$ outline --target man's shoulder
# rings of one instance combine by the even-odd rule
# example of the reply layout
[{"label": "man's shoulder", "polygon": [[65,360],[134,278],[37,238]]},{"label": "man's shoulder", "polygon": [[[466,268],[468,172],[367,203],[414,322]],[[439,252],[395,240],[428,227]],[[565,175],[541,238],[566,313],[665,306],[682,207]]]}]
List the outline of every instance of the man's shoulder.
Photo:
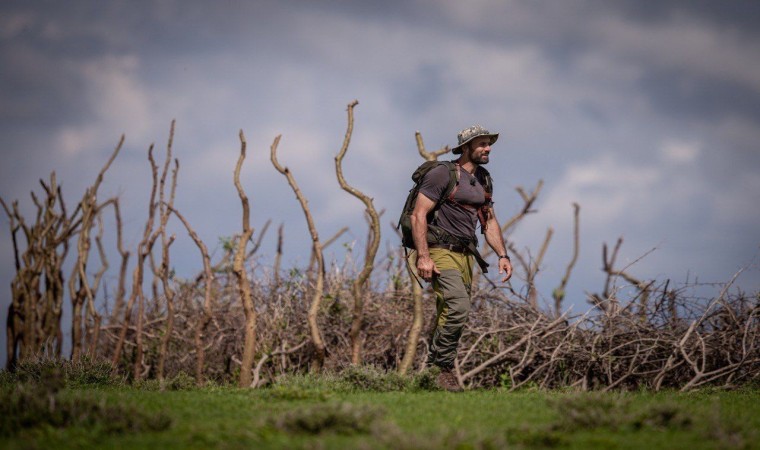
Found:
[{"label": "man's shoulder", "polygon": [[451,178],[451,173],[452,167],[456,166],[447,161],[439,161],[438,164],[433,165],[427,172],[424,177],[423,181],[427,183],[438,184],[448,184]]},{"label": "man's shoulder", "polygon": [[449,171],[456,167],[456,163],[449,161],[435,161],[435,163],[430,170],[430,172],[434,171],[446,173],[449,173]]}]

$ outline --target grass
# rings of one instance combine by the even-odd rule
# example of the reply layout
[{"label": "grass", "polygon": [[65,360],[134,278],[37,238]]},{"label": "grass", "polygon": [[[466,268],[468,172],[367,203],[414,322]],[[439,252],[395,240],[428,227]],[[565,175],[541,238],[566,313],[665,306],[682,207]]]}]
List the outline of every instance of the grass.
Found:
[{"label": "grass", "polygon": [[[164,422],[168,426],[133,428],[115,427],[95,421],[19,426],[13,435],[0,437],[0,448],[15,449],[44,448],[366,448],[436,449],[441,448],[540,448],[669,449],[760,448],[760,390],[636,393],[582,393],[566,392],[479,390],[458,394],[422,389],[427,381],[390,379],[381,383],[373,372],[355,372],[318,378],[305,376],[284,378],[272,388],[255,390],[215,387],[201,389],[166,387],[163,391],[147,387],[130,387],[119,383],[83,385],[79,382],[56,388],[57,404],[75,403],[84,399],[94,399],[97,411],[121,411]],[[14,385],[5,381],[6,391]],[[20,387],[30,383],[14,381]]]}]

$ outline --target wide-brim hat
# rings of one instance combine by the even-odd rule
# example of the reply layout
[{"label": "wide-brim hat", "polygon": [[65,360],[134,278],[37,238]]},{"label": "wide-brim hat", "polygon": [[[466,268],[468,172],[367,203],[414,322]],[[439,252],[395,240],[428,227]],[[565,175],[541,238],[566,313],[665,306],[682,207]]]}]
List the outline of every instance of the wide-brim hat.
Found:
[{"label": "wide-brim hat", "polygon": [[452,148],[452,154],[458,154],[462,153],[462,147],[477,137],[486,136],[490,137],[491,141],[490,142],[491,145],[497,141],[499,134],[497,133],[492,133],[481,125],[474,125],[459,132],[457,136],[458,140],[458,145]]}]

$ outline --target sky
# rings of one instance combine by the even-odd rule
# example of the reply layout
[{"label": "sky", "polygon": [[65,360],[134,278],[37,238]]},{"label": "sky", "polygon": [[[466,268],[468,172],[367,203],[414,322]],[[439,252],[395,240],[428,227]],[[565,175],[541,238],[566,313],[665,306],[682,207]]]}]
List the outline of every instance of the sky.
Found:
[{"label": "sky", "polygon": [[[241,231],[241,206],[232,178],[240,147],[238,131],[244,130],[249,152],[240,177],[252,204],[251,223],[258,234],[269,219],[272,224],[259,252],[262,261],[271,260],[276,248],[276,227],[283,223],[287,265],[306,264],[310,247],[305,219],[290,187],[269,161],[269,146],[280,133],[279,162],[289,167],[307,198],[322,240],[348,225],[349,231],[325,251],[329,260],[342,261],[347,251],[361,257],[367,230],[362,203],[339,188],[333,163],[345,135],[348,103],[357,98],[353,139],[342,166],[347,182],[371,197],[383,216],[381,256],[399,244],[393,227],[411,184],[410,175],[421,161],[416,149],[415,132],[419,130],[429,150],[456,144],[456,132],[477,123],[500,134],[487,167],[495,178],[495,213],[503,223],[523,206],[517,188],[529,190],[544,180],[535,209],[507,238],[521,252],[535,256],[549,227],[555,231],[538,276],[541,302],[548,305],[572,252],[572,203],[580,204],[580,256],[568,286],[567,308],[585,312],[587,294],[603,290],[601,247],[624,238],[617,264],[637,278],[703,284],[713,296],[742,268],[733,288],[757,293],[760,281],[760,3],[753,1],[518,0],[308,1],[3,1],[0,5],[0,148],[3,153],[0,195],[7,203],[17,199],[29,222],[35,214],[29,191],[41,192],[38,180],[55,171],[68,205],[75,205],[107,160],[123,133],[126,143],[100,186],[99,198],[121,197],[126,245],[135,250],[145,224],[151,182],[147,150],[154,142],[159,163],[163,160],[171,122],[177,120],[173,152],[181,164],[175,204],[214,253],[220,255],[220,240]],[[5,215],[0,230],[0,320],[5,323],[14,268],[12,240]],[[173,264],[179,276],[190,276],[203,268],[197,249],[175,219],[169,225],[178,238],[172,249]],[[115,287],[118,261],[111,231],[108,284]],[[518,273],[512,286],[525,288]]]}]

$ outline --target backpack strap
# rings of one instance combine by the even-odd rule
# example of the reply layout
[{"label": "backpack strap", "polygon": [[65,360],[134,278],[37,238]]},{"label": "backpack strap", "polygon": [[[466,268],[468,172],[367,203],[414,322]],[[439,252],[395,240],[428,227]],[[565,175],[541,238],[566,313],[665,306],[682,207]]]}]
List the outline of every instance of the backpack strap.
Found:
[{"label": "backpack strap", "polygon": [[446,200],[453,201],[455,195],[458,189],[459,185],[460,177],[459,164],[454,162],[448,161],[443,161],[440,163],[448,167],[450,176],[448,185],[446,189],[438,200],[436,208],[440,207]]},{"label": "backpack strap", "polygon": [[440,161],[438,165],[445,165],[449,170],[449,181],[446,188],[437,201],[433,210],[433,222],[437,217],[438,211],[443,203],[447,201],[453,201],[454,196],[459,186],[460,177],[459,166],[457,163],[450,161]]},{"label": "backpack strap", "polygon": [[485,192],[485,203],[477,210],[478,217],[481,224],[481,233],[485,234],[487,227],[487,223],[490,217],[491,205],[492,205],[493,183],[492,178],[488,170],[481,166],[477,166],[475,173],[475,176],[483,187]]}]

